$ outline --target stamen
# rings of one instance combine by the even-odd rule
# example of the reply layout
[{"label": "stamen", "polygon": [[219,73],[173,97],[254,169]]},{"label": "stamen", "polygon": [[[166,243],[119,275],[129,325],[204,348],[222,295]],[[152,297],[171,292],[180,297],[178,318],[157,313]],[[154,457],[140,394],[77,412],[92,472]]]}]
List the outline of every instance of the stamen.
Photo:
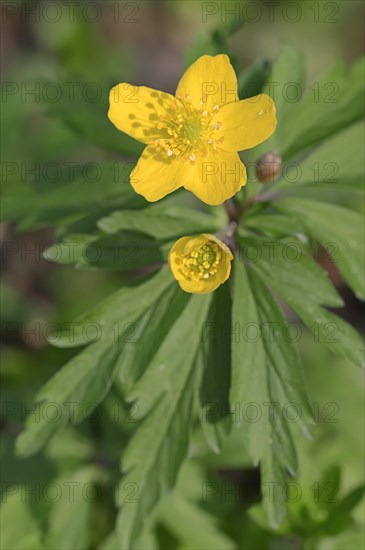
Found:
[{"label": "stamen", "polygon": [[196,159],[196,153],[201,153],[204,158],[208,157],[209,151],[214,153],[222,142],[222,138],[218,133],[222,126],[222,122],[214,122],[214,118],[219,109],[219,105],[214,105],[210,112],[206,107],[206,97],[200,98],[200,108],[194,108],[191,102],[191,97],[188,93],[182,100],[180,93],[172,103],[173,110],[168,114],[160,117],[155,127],[160,131],[160,137],[154,141],[154,145],[163,149],[169,158],[173,156],[180,161],[194,164]]},{"label": "stamen", "polygon": [[208,279],[217,273],[217,268],[221,260],[221,251],[217,243],[209,240],[208,242],[186,255],[179,258],[181,264],[180,271],[188,280],[195,280]]}]

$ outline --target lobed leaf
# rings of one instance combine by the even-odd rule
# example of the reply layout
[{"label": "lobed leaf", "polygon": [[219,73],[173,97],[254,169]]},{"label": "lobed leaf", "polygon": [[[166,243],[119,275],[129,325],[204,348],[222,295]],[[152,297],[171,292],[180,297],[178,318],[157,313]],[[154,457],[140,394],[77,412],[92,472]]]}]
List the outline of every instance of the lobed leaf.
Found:
[{"label": "lobed leaf", "polygon": [[257,261],[252,262],[252,266],[264,283],[268,284],[304,322],[314,333],[315,341],[321,341],[337,354],[350,358],[359,365],[363,365],[363,343],[361,338],[353,328],[339,317],[320,306],[342,307],[343,302],[328,278],[327,273],[323,270],[294,242],[286,243],[260,239],[244,239],[244,248],[254,245],[257,253]]},{"label": "lobed leaf", "polygon": [[[123,469],[126,473],[120,485],[117,498],[121,510],[118,520],[118,531],[119,543],[122,548],[134,547],[136,537],[143,523],[163,493],[174,485],[179,468],[187,452],[190,437],[194,398],[201,375],[194,367],[203,325],[207,315],[211,299],[210,295],[201,296],[195,295],[190,298],[188,305],[172,327],[142,378],[137,382],[134,392],[130,394],[130,398],[136,398],[142,416],[150,412],[132,438],[122,461]],[[137,493],[134,502],[126,502],[126,494],[131,485],[136,488]]]},{"label": "lobed leaf", "polygon": [[231,302],[229,284],[224,284],[213,293],[211,308],[203,329],[202,340],[198,357],[198,366],[203,370],[203,377],[199,397],[201,408],[200,415],[202,430],[207,442],[215,453],[220,453],[222,444],[230,430],[232,414],[229,402],[229,392],[231,373],[231,355],[230,351],[231,329]]},{"label": "lobed leaf", "polygon": [[117,334],[122,335],[124,330],[131,328],[131,324],[136,322],[159,298],[174,282],[169,268],[165,266],[156,274],[143,282],[139,281],[133,286],[125,286],[94,307],[76,319],[66,330],[60,331],[49,338],[50,343],[58,347],[74,347],[90,343],[91,338],[88,334],[88,327],[93,328],[93,341],[100,339],[113,340]]},{"label": "lobed leaf", "polygon": [[333,135],[321,144],[298,165],[293,166],[293,170],[288,170],[286,178],[277,184],[278,188],[285,188],[285,193],[300,194],[308,190],[333,193],[333,189],[362,192],[364,188],[364,173],[363,152],[365,148],[364,137],[364,124],[356,123]]},{"label": "lobed leaf", "polygon": [[158,240],[169,240],[190,234],[216,232],[219,228],[216,218],[212,216],[192,209],[184,208],[167,208],[159,206],[158,208],[154,207],[150,207],[139,211],[132,211],[124,210],[114,212],[107,217],[101,219],[98,223],[99,228],[105,232],[113,234],[122,231],[139,231],[153,237]]},{"label": "lobed leaf", "polygon": [[308,199],[286,198],[278,200],[275,204],[278,209],[298,218],[308,233],[314,237],[331,254],[334,261],[338,263],[339,270],[352,289],[359,298],[365,299],[365,285],[363,275],[365,268],[365,251],[363,237],[363,219],[360,214],[337,205],[327,204]]},{"label": "lobed leaf", "polygon": [[[236,259],[234,271],[234,282],[232,316],[232,378],[230,392],[230,405],[231,410],[238,406],[240,410],[251,403],[263,410],[264,403],[268,401],[267,388],[267,379],[264,350],[261,338],[257,336],[260,326],[256,303],[250,285],[244,265]],[[263,415],[258,422],[245,421],[248,415],[240,415],[241,424],[244,420],[246,432],[246,444],[248,452],[256,466],[263,455],[266,447],[269,430],[268,419],[267,415]]]}]

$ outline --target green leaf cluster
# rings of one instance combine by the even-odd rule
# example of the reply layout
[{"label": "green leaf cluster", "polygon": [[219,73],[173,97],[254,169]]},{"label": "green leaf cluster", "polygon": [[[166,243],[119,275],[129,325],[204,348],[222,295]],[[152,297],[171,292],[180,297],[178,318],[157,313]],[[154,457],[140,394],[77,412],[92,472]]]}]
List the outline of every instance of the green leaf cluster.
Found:
[{"label": "green leaf cluster", "polygon": [[[268,188],[255,178],[237,228],[234,268],[231,279],[212,295],[187,295],[181,291],[165,263],[173,242],[181,236],[224,231],[228,221],[221,209],[203,211],[181,192],[151,207],[133,193],[127,179],[141,148],[133,141],[112,129],[105,116],[105,103],[96,108],[78,97],[72,114],[62,102],[49,109],[75,134],[125,161],[122,176],[114,179],[114,162],[102,162],[102,178],[86,184],[78,172],[70,182],[62,178],[51,188],[24,186],[14,175],[13,188],[5,191],[4,220],[16,222],[19,230],[56,225],[58,238],[43,254],[49,260],[83,269],[105,269],[125,272],[126,280],[120,289],[50,338],[52,344],[61,348],[82,348],[37,392],[35,410],[17,441],[17,455],[28,458],[44,448],[51,454],[53,446],[94,418],[116,398],[124,413],[103,422],[113,441],[100,458],[95,449],[86,451],[85,460],[70,472],[59,472],[58,482],[74,480],[79,488],[90,482],[102,482],[114,493],[113,524],[107,522],[109,537],[97,542],[100,548],[157,548],[157,537],[171,542],[171,547],[238,548],[240,539],[226,527],[222,513],[201,504],[197,496],[184,493],[184,475],[200,486],[214,482],[200,464],[203,452],[222,465],[230,444],[241,467],[260,468],[261,486],[260,502],[244,518],[252,531],[259,525],[267,532],[287,536],[293,528],[303,537],[338,534],[352,523],[352,513],[362,496],[362,487],[346,493],[337,505],[326,508],[324,519],[301,517],[302,508],[289,505],[282,489],[301,472],[296,441],[312,437],[314,426],[312,404],[295,335],[307,329],[334,354],[363,365],[363,343],[357,331],[331,310],[343,307],[343,300],[318,262],[316,252],[332,254],[332,263],[358,298],[364,298],[363,220],[356,207],[363,180],[362,152],[363,80],[362,63],[356,62],[348,75],[339,63],[297,102],[288,101],[285,93],[289,81],[304,91],[305,65],[299,52],[286,45],[277,61],[259,61],[239,76],[241,98],[246,96],[249,82],[259,91],[272,93],[278,110],[278,129],[270,141],[251,152],[254,163],[262,153],[275,149],[285,162],[282,177]],[[88,530],[96,509],[77,490],[71,507],[63,498],[47,513],[46,530],[34,518],[32,508],[14,496],[8,498],[2,516],[8,525],[5,548],[87,548],[94,543]],[[212,32],[211,47],[222,49],[234,28]],[[122,454],[107,474],[103,471],[103,459]],[[330,470],[320,482],[327,483],[340,474]],[[336,101],[328,101],[328,93],[339,91]],[[289,421],[294,411],[300,411],[298,421]],[[20,532],[11,520],[16,510]],[[78,441],[73,441],[76,460]]]}]

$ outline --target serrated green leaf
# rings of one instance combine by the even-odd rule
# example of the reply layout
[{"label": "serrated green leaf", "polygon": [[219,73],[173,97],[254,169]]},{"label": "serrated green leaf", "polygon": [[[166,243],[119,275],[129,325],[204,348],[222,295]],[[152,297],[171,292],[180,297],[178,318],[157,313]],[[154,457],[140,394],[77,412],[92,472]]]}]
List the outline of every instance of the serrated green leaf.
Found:
[{"label": "serrated green leaf", "polygon": [[92,519],[91,514],[93,505],[93,501],[96,495],[92,495],[92,490],[96,482],[100,476],[100,472],[95,466],[88,466],[75,471],[70,475],[63,476],[56,479],[55,483],[62,488],[61,497],[57,501],[52,503],[51,511],[48,520],[48,530],[46,540],[48,548],[56,548],[60,550],[81,550],[89,547],[91,538],[91,523]]},{"label": "serrated green leaf", "polygon": [[262,340],[266,355],[265,359],[267,372],[267,385],[270,425],[270,432],[266,441],[265,451],[260,461],[261,475],[261,484],[263,496],[263,505],[271,526],[276,527],[281,523],[286,514],[286,504],[283,490],[286,483],[286,469],[293,474],[297,471],[297,456],[287,418],[283,415],[286,407],[294,405],[299,414],[297,420],[308,435],[311,424],[309,413],[310,407],[305,389],[303,372],[296,349],[284,338],[285,319],[279,307],[268,291],[250,269],[249,280],[257,305],[259,318],[262,329]]},{"label": "serrated green leaf", "polygon": [[[201,344],[207,315],[212,298],[212,294],[205,295],[192,295],[180,315],[170,329],[164,340],[151,360],[142,377],[136,383],[128,396],[128,401],[138,401],[140,414],[143,417],[165,393],[174,393],[173,385],[181,383],[181,378],[188,375],[189,369],[192,369],[191,361],[195,361],[198,348]],[[192,345],[187,347],[187,341]]]},{"label": "serrated green leaf", "polygon": [[[318,81],[312,84],[303,99],[296,105],[295,114],[292,120],[288,121],[287,132],[281,135],[282,139],[280,150],[285,159],[289,159],[299,152],[313,145],[345,128],[363,117],[364,111],[363,97],[365,84],[364,79],[364,59],[360,59],[353,64],[349,74],[345,69],[344,64],[339,63]],[[331,160],[336,161],[335,156]]]},{"label": "serrated green leaf", "polygon": [[286,487],[287,481],[287,477],[284,470],[278,461],[272,448],[272,444],[270,442],[260,465],[261,477],[261,487],[263,502],[263,508],[266,514],[269,525],[274,528],[278,528],[286,516],[286,505],[284,488]]},{"label": "serrated green leaf", "polygon": [[[311,408],[307,393],[304,375],[300,359],[296,347],[286,337],[287,324],[284,316],[279,306],[269,292],[254,273],[249,271],[250,281],[257,305],[263,344],[265,350],[267,374],[268,396],[271,404],[276,403],[278,408],[273,406],[271,423],[273,427],[271,432],[281,437],[283,442],[287,442],[287,446],[280,449],[278,445],[278,459],[295,474],[296,464],[295,450],[292,445],[290,434],[287,430],[287,422],[283,411],[285,407],[294,405],[295,409],[299,411],[296,422],[306,435],[310,435],[313,423]],[[271,436],[272,444],[275,450],[278,439]],[[290,461],[284,456],[288,450],[290,455]]]},{"label": "serrated green leaf", "polygon": [[293,302],[288,293],[282,293],[283,298],[313,332],[314,336],[314,341],[322,343],[336,354],[349,359],[359,366],[364,366],[364,343],[362,338],[352,326],[341,318],[328,310],[314,306],[310,307],[302,300]]},{"label": "serrated green leaf", "polygon": [[135,194],[129,183],[129,175],[134,166],[131,162],[123,165],[105,163],[100,163],[92,174],[89,169],[85,172],[85,176],[74,179],[68,179],[66,183],[50,186],[46,189],[37,190],[29,184],[21,185],[4,186],[2,202],[2,221],[15,221],[22,219],[21,225],[22,229],[52,224],[56,221],[72,216],[80,217],[88,215],[94,211],[100,213],[101,208],[134,207],[145,203],[141,197]]},{"label": "serrated green leaf", "polygon": [[77,423],[85,419],[103,398],[110,388],[115,372],[116,359],[120,348],[109,341],[102,341],[89,346],[72,359],[52,378],[46,384],[37,395],[35,411],[27,417],[25,430],[19,435],[16,445],[17,454],[21,456],[29,456],[39,451],[56,432],[70,421]]},{"label": "serrated green leaf", "polygon": [[179,285],[173,283],[159,298],[157,302],[150,308],[139,323],[139,334],[138,343],[132,340],[125,343],[123,351],[118,361],[118,375],[124,391],[128,394],[128,391],[137,380],[142,376],[172,327],[188,303],[189,295],[181,290]]},{"label": "serrated green leaf", "polygon": [[[234,267],[234,283],[232,317],[232,377],[230,393],[230,406],[233,411],[237,406],[241,414],[247,405],[252,403],[262,409],[264,403],[268,401],[267,390],[267,380],[264,351],[259,333],[259,319],[254,299],[243,263],[236,259]],[[255,465],[260,460],[266,447],[269,430],[267,414],[262,415],[258,422],[245,421],[250,416],[247,411],[247,415],[239,414],[240,424],[244,421],[246,429],[246,443],[249,454]]]},{"label": "serrated green leaf", "polygon": [[93,84],[79,76],[70,77],[71,82],[77,82],[78,86],[73,88],[73,93],[70,101],[70,95],[65,91],[57,102],[50,102],[47,104],[50,114],[61,118],[64,123],[68,126],[76,133],[91,143],[108,150],[115,151],[129,157],[138,157],[141,153],[143,149],[143,145],[124,133],[117,130],[114,125],[110,122],[107,116],[109,105],[109,92],[113,85],[108,82],[98,82],[98,87],[96,96],[94,100],[88,98],[88,93],[95,94],[95,90],[88,91],[88,85],[91,89]]},{"label": "serrated green leaf", "polygon": [[208,443],[214,452],[218,454],[221,450],[222,442],[226,438],[231,426],[232,413],[229,402],[229,394],[231,355],[230,349],[231,331],[231,302],[229,285],[225,284],[215,291],[212,300],[212,305],[203,330],[203,338],[198,359],[203,370],[203,378],[200,392],[201,412],[200,416],[203,432]]},{"label": "serrated green leaf", "polygon": [[[62,427],[70,421],[76,423],[83,421],[101,401],[109,390],[119,364],[117,360],[126,341],[135,333],[138,339],[139,326],[135,323],[169,286],[173,281],[167,267],[140,287],[125,288],[109,298],[89,313],[82,317],[82,321],[73,326],[67,337],[63,334],[63,343],[57,342],[60,346],[71,346],[89,343],[85,337],[85,327],[96,324],[101,332],[98,341],[88,346],[72,359],[41,389],[36,398],[36,412],[27,418],[26,429],[17,439],[17,453],[23,456],[34,454]],[[123,316],[120,305],[125,307]]]},{"label": "serrated green leaf", "polygon": [[241,239],[241,247],[244,257],[248,259],[253,269],[259,269],[264,274],[266,284],[273,287],[275,291],[281,294],[279,290],[284,289],[298,300],[304,301],[308,304],[320,304],[335,307],[343,307],[343,301],[331,283],[327,273],[309,256],[297,240],[291,239],[285,242],[275,241],[269,238],[248,238]]},{"label": "serrated green leaf", "polygon": [[[118,521],[118,532],[119,544],[122,549],[132,547],[143,522],[162,493],[173,486],[181,463],[186,454],[190,436],[194,397],[201,374],[194,368],[197,351],[201,340],[203,324],[207,315],[212,295],[199,296],[195,295],[190,298],[189,304],[174,325],[143,376],[136,384],[134,395],[137,400],[141,416],[150,412],[131,440],[123,459],[123,470],[127,472],[120,485],[117,498],[121,511]],[[126,492],[132,483],[137,492],[134,502],[126,501]]]},{"label": "serrated green leaf", "polygon": [[363,276],[365,269],[365,249],[363,241],[364,229],[364,224],[362,216],[356,212],[336,205],[327,204],[307,199],[287,198],[278,200],[275,204],[278,209],[283,211],[287,214],[297,217],[306,229],[324,248],[328,249],[338,266],[345,279],[358,297],[365,299],[365,285]]},{"label": "serrated green leaf", "polygon": [[293,219],[289,216],[277,214],[264,214],[245,218],[244,221],[244,227],[248,227],[277,238],[291,236],[300,233],[301,227],[299,223],[294,224]]},{"label": "serrated green leaf", "polygon": [[54,244],[45,251],[45,258],[55,257],[57,262],[63,264],[75,263],[76,267],[80,269],[102,269],[127,271],[150,265],[159,265],[165,261],[174,241],[162,243],[143,233],[125,231],[117,234],[104,237],[94,237],[85,235],[78,243],[75,236],[66,237],[63,242]]},{"label": "serrated green leaf", "polygon": [[138,231],[150,235],[158,240],[169,240],[189,234],[212,232],[216,232],[219,228],[217,221],[213,216],[191,209],[183,208],[162,208],[150,207],[140,211],[130,211],[126,210],[114,212],[109,216],[101,219],[98,223],[99,228],[105,232],[114,234],[120,231]]},{"label": "serrated green leaf", "polygon": [[234,550],[236,547],[234,541],[221,531],[217,527],[215,518],[203,510],[194,503],[190,502],[174,491],[164,499],[159,510],[159,519],[177,538],[182,544],[195,550]]},{"label": "serrated green leaf", "polygon": [[[285,192],[291,194],[296,193],[300,194],[309,188],[317,190],[333,192],[335,188],[356,191],[364,191],[364,124],[360,122],[342,130],[328,139],[298,165],[293,168],[294,177],[288,171],[285,181],[278,182],[277,187],[281,188],[285,187]],[[292,177],[295,183],[291,183]],[[295,177],[298,173],[300,178]]]},{"label": "serrated green leaf", "polygon": [[[90,343],[90,336],[87,332],[87,326],[94,327],[93,335],[94,341],[100,339],[113,340],[117,334],[121,334],[130,327],[152,306],[174,281],[168,266],[165,266],[145,282],[133,286],[123,287],[86,313],[77,318],[67,329],[54,334],[49,340],[53,345],[60,347],[74,347]],[[136,325],[136,329],[140,328]]]}]

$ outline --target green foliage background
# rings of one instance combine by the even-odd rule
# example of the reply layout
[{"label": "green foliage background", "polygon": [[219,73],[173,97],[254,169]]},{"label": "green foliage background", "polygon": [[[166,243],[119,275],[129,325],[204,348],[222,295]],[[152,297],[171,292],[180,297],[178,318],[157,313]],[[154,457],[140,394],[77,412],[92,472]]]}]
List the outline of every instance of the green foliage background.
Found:
[{"label": "green foliage background", "polygon": [[[122,24],[117,26],[111,14],[99,26],[84,20],[81,2],[72,25],[65,17],[55,23],[12,20],[29,34],[9,55],[3,86],[3,182],[2,219],[4,223],[3,336],[7,340],[3,349],[2,526],[1,549],[79,548],[194,549],[363,549],[363,406],[362,383],[363,347],[356,316],[358,301],[364,298],[363,193],[364,138],[363,125],[364,66],[358,51],[341,51],[340,32],[357,33],[358,2],[339,2],[339,21],[331,26],[323,21],[334,14],[320,11],[320,22],[315,24],[304,2],[302,20],[290,27],[279,13],[274,30],[264,17],[257,22],[222,20],[221,8],[204,24],[201,2],[140,2],[135,15],[121,2]],[[237,70],[241,98],[263,91],[274,95],[278,113],[278,129],[269,141],[241,156],[249,168],[249,182],[236,201],[247,206],[237,229],[238,246],[232,280],[210,296],[190,296],[181,292],[165,263],[171,244],[182,235],[221,231],[228,223],[224,207],[206,208],[183,190],[151,206],[133,192],[128,178],[142,147],[116,130],[106,118],[109,88],[119,81],[131,81],[172,91],[183,69],[204,53],[228,53]],[[261,153],[276,149],[283,158],[285,171],[276,183],[266,186],[256,180],[255,164]],[[264,414],[257,423],[229,413],[249,403],[260,404]],[[233,328],[259,324],[262,330],[260,339],[235,338]],[[56,164],[57,179],[39,169],[40,178],[23,172],[23,168]],[[98,101],[85,101],[83,89],[95,81],[103,92]],[[281,413],[289,402],[300,406],[300,421],[293,422]],[[287,100],[288,82],[305,92],[299,102]],[[23,253],[36,244],[46,260],[32,261]],[[55,333],[30,336],[38,321],[40,328],[54,322]],[[62,93],[56,102],[43,93],[51,81]],[[302,335],[296,345],[286,335],[296,325]],[[85,327],[102,326],[101,334],[85,338]],[[167,57],[164,40],[178,48],[178,56]],[[262,404],[278,403],[273,420]],[[65,83],[76,83],[72,103]],[[37,94],[22,96],[23,85],[34,88]],[[340,317],[345,297],[353,305]],[[147,66],[154,54],[157,76]],[[323,262],[325,248],[335,259]],[[328,58],[316,53],[323,47],[329,50]]]}]

